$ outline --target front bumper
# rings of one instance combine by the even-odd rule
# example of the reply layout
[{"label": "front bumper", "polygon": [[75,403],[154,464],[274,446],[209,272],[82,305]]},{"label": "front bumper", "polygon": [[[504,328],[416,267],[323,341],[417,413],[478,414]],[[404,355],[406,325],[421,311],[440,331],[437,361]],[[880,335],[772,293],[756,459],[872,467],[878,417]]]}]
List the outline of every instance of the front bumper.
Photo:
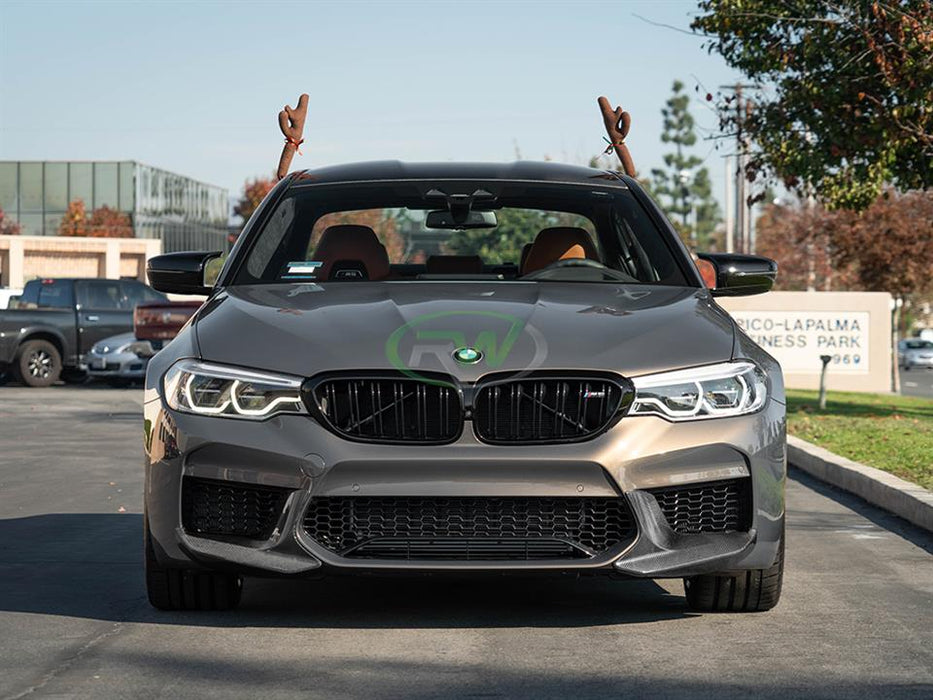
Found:
[{"label": "front bumper", "polygon": [[[153,391],[145,405],[147,467],[146,490],[147,517],[157,556],[163,564],[187,567],[228,568],[256,574],[297,575],[330,572],[395,571],[586,571],[655,578],[687,576],[718,571],[766,568],[775,560],[783,529],[786,464],[784,406],[771,400],[763,411],[750,416],[675,424],[650,416],[627,417],[601,436],[578,444],[538,446],[495,446],[478,442],[467,429],[454,444],[439,446],[390,446],[350,442],[331,433],[309,417],[289,415],[258,422],[197,416],[169,411]],[[625,498],[638,526],[634,538],[589,558],[494,561],[362,559],[336,554],[309,535],[302,522],[311,498],[364,497]],[[182,482],[185,477],[282,488],[288,493],[271,533],[251,540],[196,535],[182,528]],[[681,534],[673,529],[652,492],[658,488],[746,479],[750,480],[751,511],[746,530]]]},{"label": "front bumper", "polygon": [[99,354],[91,352],[86,355],[85,360],[87,371],[91,378],[106,379],[141,380],[145,378],[149,358],[141,358],[132,352]]},{"label": "front bumper", "polygon": [[905,355],[907,356],[902,356],[900,364],[907,367],[926,368],[933,368],[933,355],[929,356],[913,355]]}]

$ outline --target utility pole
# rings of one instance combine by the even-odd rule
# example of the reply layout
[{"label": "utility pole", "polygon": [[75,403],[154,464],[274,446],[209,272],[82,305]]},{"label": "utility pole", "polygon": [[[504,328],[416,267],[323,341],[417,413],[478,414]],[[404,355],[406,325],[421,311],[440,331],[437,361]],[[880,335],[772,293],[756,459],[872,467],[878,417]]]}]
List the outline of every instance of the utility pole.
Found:
[{"label": "utility pole", "polygon": [[[724,85],[719,88],[733,91],[735,96],[736,122],[736,158],[737,166],[734,172],[735,181],[734,228],[734,246],[739,253],[750,253],[752,248],[751,233],[751,212],[748,204],[747,181],[746,177],[749,154],[749,144],[743,126],[751,111],[751,103],[743,98],[743,89],[756,87],[755,85],[738,83],[734,85]],[[730,238],[729,215],[727,211],[727,252]],[[727,208],[731,203],[728,196],[729,191],[727,187]]]},{"label": "utility pole", "polygon": [[739,226],[739,253],[747,253],[747,232],[745,211],[747,198],[746,189],[747,180],[745,176],[747,164],[743,128],[743,115],[742,84],[735,85],[738,163],[736,190],[738,222]]},{"label": "utility pole", "polygon": [[735,253],[734,239],[735,235],[735,214],[733,196],[734,177],[732,156],[725,156],[725,251],[728,253]]}]

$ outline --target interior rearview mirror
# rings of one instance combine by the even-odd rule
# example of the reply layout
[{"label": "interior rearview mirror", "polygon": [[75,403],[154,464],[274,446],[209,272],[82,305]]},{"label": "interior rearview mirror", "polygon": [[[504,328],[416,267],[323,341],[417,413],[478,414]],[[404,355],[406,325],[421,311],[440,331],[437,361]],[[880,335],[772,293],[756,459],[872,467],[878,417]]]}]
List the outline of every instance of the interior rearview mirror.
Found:
[{"label": "interior rearview mirror", "polygon": [[777,264],[774,260],[760,256],[725,253],[698,253],[698,258],[711,264],[715,272],[715,287],[711,288],[712,296],[746,296],[764,293],[771,290],[777,274]]},{"label": "interior rearview mirror", "polygon": [[218,271],[208,264],[223,254],[219,251],[212,252],[186,252],[170,253],[150,258],[147,264],[147,276],[152,287],[160,292],[191,295],[210,295]]},{"label": "interior rearview mirror", "polygon": [[494,211],[468,211],[463,221],[457,221],[451,211],[445,210],[429,211],[424,224],[427,229],[470,229],[493,228],[498,224],[496,215]]}]

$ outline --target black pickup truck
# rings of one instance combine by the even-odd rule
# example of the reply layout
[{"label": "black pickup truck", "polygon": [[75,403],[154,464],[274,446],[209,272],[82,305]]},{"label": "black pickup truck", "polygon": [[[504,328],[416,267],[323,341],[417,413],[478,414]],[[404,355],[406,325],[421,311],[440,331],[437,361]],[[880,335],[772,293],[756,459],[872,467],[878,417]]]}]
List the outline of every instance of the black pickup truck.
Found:
[{"label": "black pickup truck", "polygon": [[22,295],[11,300],[11,308],[0,312],[0,374],[10,371],[15,378],[32,387],[49,386],[60,378],[66,380],[81,377],[85,368],[84,357],[97,341],[133,329],[133,313],[135,305],[146,302],[168,301],[167,297],[138,281],[132,280],[54,278],[32,280],[26,283]]}]

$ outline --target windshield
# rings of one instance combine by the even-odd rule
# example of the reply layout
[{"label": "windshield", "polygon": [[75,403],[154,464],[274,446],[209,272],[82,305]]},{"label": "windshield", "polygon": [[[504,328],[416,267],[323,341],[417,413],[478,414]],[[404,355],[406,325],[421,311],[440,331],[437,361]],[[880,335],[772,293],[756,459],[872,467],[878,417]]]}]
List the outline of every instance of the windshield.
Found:
[{"label": "windshield", "polygon": [[286,193],[258,230],[251,232],[233,284],[288,282],[425,281],[444,279],[520,281],[609,281],[646,284],[687,285],[679,256],[628,189],[551,183],[441,181],[433,182],[390,181],[375,183],[299,186]]}]

